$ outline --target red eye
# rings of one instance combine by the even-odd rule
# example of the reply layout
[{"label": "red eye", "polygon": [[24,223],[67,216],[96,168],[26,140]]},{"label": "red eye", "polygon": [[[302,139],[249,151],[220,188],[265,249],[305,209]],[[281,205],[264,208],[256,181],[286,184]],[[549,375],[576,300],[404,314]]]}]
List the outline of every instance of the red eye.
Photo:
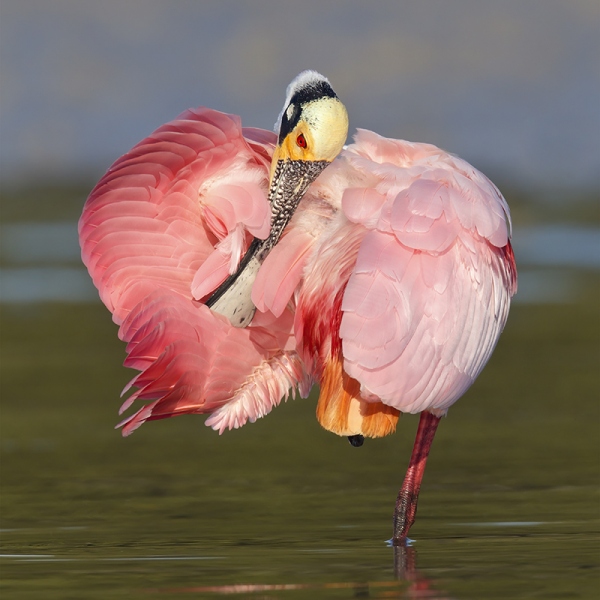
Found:
[{"label": "red eye", "polygon": [[303,134],[299,134],[296,140],[297,145],[302,148],[306,148],[307,147],[307,143],[305,138]]}]

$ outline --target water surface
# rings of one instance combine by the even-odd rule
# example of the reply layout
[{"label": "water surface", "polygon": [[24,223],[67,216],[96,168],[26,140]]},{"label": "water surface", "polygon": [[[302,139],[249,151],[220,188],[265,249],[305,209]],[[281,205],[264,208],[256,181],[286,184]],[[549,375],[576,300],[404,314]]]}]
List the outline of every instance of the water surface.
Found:
[{"label": "water surface", "polygon": [[119,391],[132,374],[119,366],[125,354],[107,310],[97,304],[2,305],[1,521],[2,587],[5,598],[74,598],[217,597],[264,598],[594,598],[599,585],[598,344],[597,280],[589,280],[576,305],[516,305],[494,357],[474,387],[451,410],[440,426],[425,476],[412,547],[397,555],[385,542],[390,536],[393,504],[407,464],[418,418],[402,416],[396,435],[357,448],[319,428],[314,417],[315,399],[289,401],[263,420],[220,436],[204,426],[202,417],[183,417],[147,424],[125,440],[114,429]]},{"label": "water surface", "polygon": [[13,218],[0,228],[0,409],[0,584],[3,598],[309,598],[597,598],[600,587],[599,406],[599,228],[536,223],[522,211],[514,238],[520,273],[519,294],[497,351],[474,387],[455,405],[440,426],[426,471],[411,548],[389,548],[392,507],[408,461],[418,418],[403,415],[395,435],[357,448],[319,428],[314,417],[315,399],[290,401],[259,422],[219,436],[204,426],[202,417],[185,417],[146,424],[126,440],[115,429],[120,391],[133,374],[120,366],[125,351],[79,260],[75,222],[84,198],[79,192],[44,190],[3,203],[3,218]]}]

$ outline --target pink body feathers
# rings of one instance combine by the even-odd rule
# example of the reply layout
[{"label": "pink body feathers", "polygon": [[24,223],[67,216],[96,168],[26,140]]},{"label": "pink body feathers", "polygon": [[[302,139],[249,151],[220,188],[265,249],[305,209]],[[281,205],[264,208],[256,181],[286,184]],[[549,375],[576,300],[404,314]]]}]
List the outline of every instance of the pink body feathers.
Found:
[{"label": "pink body feathers", "polygon": [[[398,411],[443,413],[470,386],[490,356],[507,318],[510,296],[516,291],[516,271],[510,243],[508,207],[496,188],[472,166],[430,145],[391,140],[364,130],[308,190],[286,232],[259,271],[251,297],[259,310],[248,328],[236,329],[201,303],[236,268],[252,237],[265,238],[269,232],[270,207],[267,198],[270,158],[276,139],[270,132],[242,129],[238,118],[206,109],[189,111],[159,129],[115,163],[89,196],[79,226],[83,259],[128,348],[127,365],[141,372],[130,384],[138,389],[123,404],[123,411],[137,400],[150,402],[121,424],[126,435],[145,421],[190,413],[211,413],[207,423],[222,432],[264,415],[294,388],[305,397],[314,381],[321,382],[320,421],[329,429],[345,435],[383,435],[393,430]],[[363,428],[362,419],[376,411],[385,414],[385,426]]]},{"label": "pink body feathers", "polygon": [[120,424],[126,436],[146,421],[184,414],[209,414],[206,424],[221,432],[265,415],[292,391],[306,397],[315,381],[321,386],[316,416],[325,429],[348,437],[353,446],[360,446],[366,437],[379,437],[394,432],[400,412],[422,413],[409,468],[395,506],[393,544],[403,544],[416,515],[417,500],[427,458],[441,415],[468,389],[490,357],[505,324],[518,278],[511,246],[509,207],[493,184],[469,164],[431,145],[387,139],[361,129],[352,144],[339,153],[347,134],[348,114],[324,76],[306,70],[289,85],[278,134],[242,128],[239,118],[203,108],[191,110],[158,129],[112,166],[88,198],[79,225],[82,257],[127,346],[126,365],[140,372],[123,391],[135,389],[122,406],[121,413],[140,401],[145,404]]},{"label": "pink body feathers", "polygon": [[[506,322],[511,295],[516,291],[516,271],[509,239],[508,206],[490,181],[462,160],[451,156],[433,146],[386,139],[366,131],[359,131],[356,141],[322,177],[322,185],[342,209],[320,238],[306,268],[296,314],[296,332],[305,362],[321,381],[336,360],[342,360],[343,373],[356,382],[359,392],[353,394],[359,413],[368,409],[365,403],[382,403],[403,412],[415,413],[428,410],[440,415],[468,389],[487,361]],[[360,423],[335,422],[336,414],[326,427],[341,434],[379,435],[371,430],[362,431]],[[336,327],[324,334],[326,323],[336,322]],[[320,404],[332,401],[321,394]],[[380,436],[390,432],[385,426]]]}]

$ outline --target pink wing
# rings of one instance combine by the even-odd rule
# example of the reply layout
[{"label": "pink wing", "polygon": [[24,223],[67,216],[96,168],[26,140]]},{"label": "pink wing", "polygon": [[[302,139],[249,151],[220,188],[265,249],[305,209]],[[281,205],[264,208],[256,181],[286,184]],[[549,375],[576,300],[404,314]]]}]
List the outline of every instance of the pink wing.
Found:
[{"label": "pink wing", "polygon": [[[347,228],[342,240],[350,240],[349,228],[362,237],[359,245],[348,242],[347,252],[355,252],[356,261],[343,294],[341,323],[339,328],[345,371],[361,383],[361,395],[366,399],[379,399],[403,412],[419,412],[425,409],[436,409],[443,413],[472,383],[490,356],[507,318],[510,298],[516,290],[516,272],[509,240],[508,208],[496,188],[482,175],[466,163],[432,146],[385,139],[364,130],[345,153],[338,169],[356,186],[344,189],[341,201],[345,219],[340,220],[340,230]],[[309,267],[314,273],[307,275],[307,284],[316,289],[314,272],[332,272],[325,240],[320,255]]]},{"label": "pink wing", "polygon": [[[100,181],[86,202],[79,226],[82,257],[106,306],[113,312],[115,322],[120,323],[138,301],[160,285],[189,297],[191,281],[210,255],[214,253],[216,244],[231,234],[237,238],[246,231],[265,238],[269,227],[269,207],[265,192],[268,186],[268,156],[264,139],[259,142],[244,139],[238,118],[204,108],[185,112],[175,120],[161,127],[117,161]],[[243,239],[237,254],[243,253],[247,240]],[[225,268],[221,281],[229,273]]]},{"label": "pink wing", "polygon": [[[78,226],[83,258],[103,301],[120,327],[119,337],[128,343],[126,365],[141,371],[126,389],[134,385],[139,389],[123,404],[122,412],[138,399],[153,401],[121,423],[125,436],[145,421],[186,413],[215,413],[210,424],[220,430],[239,426],[268,412],[293,387],[300,383],[303,390],[308,386],[291,342],[292,314],[282,308],[279,318],[260,314],[249,328],[240,331],[197,301],[214,290],[236,267],[252,236],[264,238],[269,234],[270,208],[266,197],[270,156],[276,135],[259,130],[241,128],[239,118],[203,108],[188,111],[144,139],[111,167],[89,196]],[[264,385],[265,376],[275,381],[271,386]]]}]

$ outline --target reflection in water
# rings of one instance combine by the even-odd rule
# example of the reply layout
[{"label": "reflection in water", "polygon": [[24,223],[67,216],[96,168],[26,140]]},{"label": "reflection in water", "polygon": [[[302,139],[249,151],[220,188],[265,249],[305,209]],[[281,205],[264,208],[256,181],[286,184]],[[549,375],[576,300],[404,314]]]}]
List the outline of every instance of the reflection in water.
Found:
[{"label": "reflection in water", "polygon": [[394,554],[394,574],[397,580],[407,582],[409,585],[404,594],[404,598],[439,598],[440,600],[447,597],[431,587],[432,582],[416,569],[416,553],[415,548],[410,545],[398,545],[392,547]]},{"label": "reflection in water", "polygon": [[163,589],[158,591],[165,594],[200,593],[211,593],[225,595],[235,595],[265,592],[280,592],[306,590],[313,593],[317,591],[351,589],[355,598],[384,598],[429,599],[446,600],[448,596],[433,588],[432,581],[419,572],[416,567],[417,554],[413,546],[407,545],[391,546],[393,553],[393,564],[395,580],[366,582],[332,582],[320,584],[297,583],[279,584],[242,584],[218,585]]},{"label": "reflection in water", "polygon": [[418,596],[408,595],[409,590],[394,581],[384,582],[368,582],[364,583],[354,582],[348,582],[317,584],[237,584],[218,586],[205,586],[163,590],[159,590],[165,594],[186,593],[212,593],[226,595],[233,595],[263,592],[308,590],[314,592],[320,590],[335,590],[346,589],[353,590],[353,596],[359,598],[438,598],[438,596],[420,593]]}]

